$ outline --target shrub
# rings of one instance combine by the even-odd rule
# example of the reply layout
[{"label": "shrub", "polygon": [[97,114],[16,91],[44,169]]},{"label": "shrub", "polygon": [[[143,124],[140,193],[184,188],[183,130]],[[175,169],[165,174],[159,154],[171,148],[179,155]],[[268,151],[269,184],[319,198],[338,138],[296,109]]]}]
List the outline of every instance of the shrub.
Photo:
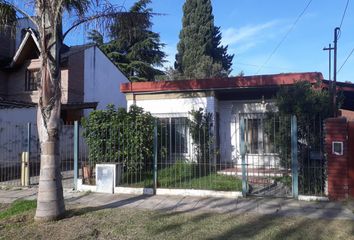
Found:
[{"label": "shrub", "polygon": [[91,166],[104,162],[112,162],[123,163],[127,171],[139,171],[151,163],[153,155],[153,137],[154,119],[150,113],[144,112],[142,108],[132,105],[128,113],[124,108],[115,109],[113,105],[108,105],[106,110],[96,110],[91,112],[88,118],[84,118],[82,122],[84,129],[83,135],[86,139],[89,149],[89,161]]}]

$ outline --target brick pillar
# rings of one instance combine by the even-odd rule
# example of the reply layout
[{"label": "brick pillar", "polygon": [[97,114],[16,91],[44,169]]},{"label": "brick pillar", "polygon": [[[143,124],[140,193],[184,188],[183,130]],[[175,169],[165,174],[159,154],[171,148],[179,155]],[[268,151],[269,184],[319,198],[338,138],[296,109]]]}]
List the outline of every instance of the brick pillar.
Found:
[{"label": "brick pillar", "polygon": [[348,177],[349,193],[350,197],[354,198],[354,121],[350,121],[349,123],[348,121],[348,156],[349,154],[348,163]]},{"label": "brick pillar", "polygon": [[[346,118],[342,117],[337,118],[330,118],[325,120],[325,150],[327,155],[327,159],[328,189],[328,197],[333,200],[339,200],[348,198],[348,143],[347,145],[348,137],[348,126]],[[343,155],[339,155],[333,154],[332,149],[332,145],[333,141],[343,142]]]}]

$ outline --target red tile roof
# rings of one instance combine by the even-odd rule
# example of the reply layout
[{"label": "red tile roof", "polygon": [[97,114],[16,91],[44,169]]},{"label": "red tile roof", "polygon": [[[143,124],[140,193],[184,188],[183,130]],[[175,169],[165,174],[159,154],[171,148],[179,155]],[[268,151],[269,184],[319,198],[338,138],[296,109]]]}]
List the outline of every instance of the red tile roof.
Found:
[{"label": "red tile roof", "polygon": [[120,88],[121,92],[126,93],[135,92],[133,93],[142,92],[169,92],[174,91],[178,92],[185,91],[206,90],[229,89],[244,88],[267,87],[286,85],[291,85],[300,80],[305,80],[314,83],[319,80],[323,80],[323,75],[319,72],[308,72],[306,73],[292,73],[268,75],[262,75],[238,77],[224,78],[219,78],[191,80],[162,81],[156,82],[138,82],[121,84]]}]

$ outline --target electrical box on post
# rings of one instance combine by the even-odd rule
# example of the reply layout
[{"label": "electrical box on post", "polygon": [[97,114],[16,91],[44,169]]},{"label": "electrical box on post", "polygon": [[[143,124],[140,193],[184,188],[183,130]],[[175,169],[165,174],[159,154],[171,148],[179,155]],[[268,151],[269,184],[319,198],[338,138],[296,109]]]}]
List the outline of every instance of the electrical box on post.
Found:
[{"label": "electrical box on post", "polygon": [[343,142],[337,141],[333,141],[332,144],[332,153],[333,155],[342,156],[343,154]]}]

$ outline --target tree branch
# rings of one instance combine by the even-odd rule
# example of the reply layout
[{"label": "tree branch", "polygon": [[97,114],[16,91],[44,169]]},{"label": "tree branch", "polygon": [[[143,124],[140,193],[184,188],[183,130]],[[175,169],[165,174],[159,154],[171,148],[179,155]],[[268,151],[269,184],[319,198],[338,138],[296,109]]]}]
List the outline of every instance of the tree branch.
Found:
[{"label": "tree branch", "polygon": [[0,3],[3,3],[12,7],[16,11],[20,13],[24,16],[28,18],[33,24],[37,26],[38,29],[38,25],[37,21],[26,12],[20,8],[19,8],[14,4],[4,0],[1,1],[1,0],[0,1]]},{"label": "tree branch", "polygon": [[63,35],[63,40],[64,40],[68,33],[79,26],[79,25],[92,21],[102,18],[112,18],[123,14],[123,12],[107,13],[103,12],[96,15],[90,16],[86,18],[81,19],[75,22],[74,23]]}]

